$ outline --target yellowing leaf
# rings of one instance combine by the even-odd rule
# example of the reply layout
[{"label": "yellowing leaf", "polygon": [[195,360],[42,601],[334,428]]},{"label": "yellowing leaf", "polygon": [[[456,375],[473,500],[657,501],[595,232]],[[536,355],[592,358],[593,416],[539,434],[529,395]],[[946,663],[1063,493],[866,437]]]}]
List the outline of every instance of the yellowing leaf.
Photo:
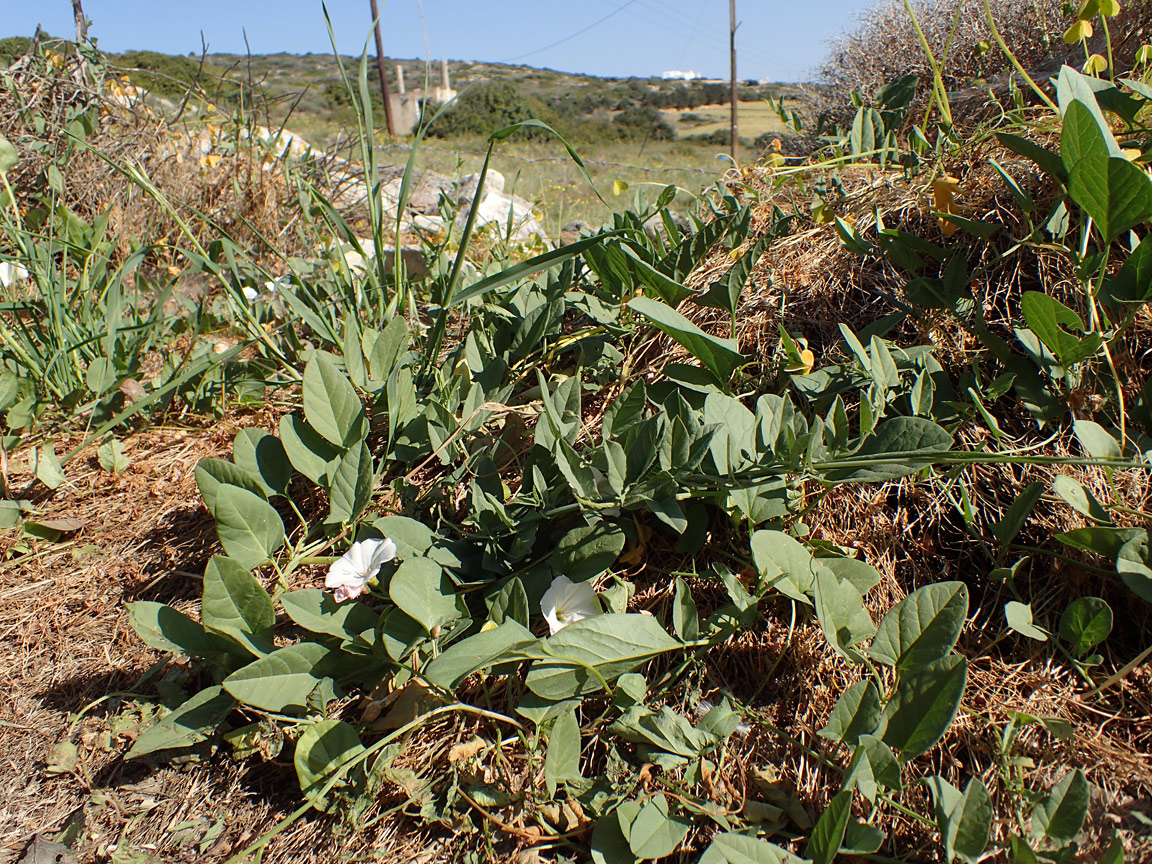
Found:
[{"label": "yellowing leaf", "polygon": [[1135,58],[1137,63],[1146,64],[1152,59],[1152,45],[1146,44],[1140,47],[1137,52]]},{"label": "yellowing leaf", "polygon": [[199,166],[206,168],[214,168],[221,162],[222,156],[218,154],[207,154],[199,158]]},{"label": "yellowing leaf", "polygon": [[1120,5],[1118,0],[1097,0],[1097,4],[1101,15],[1108,17],[1114,17],[1120,13]]},{"label": "yellowing leaf", "polygon": [[459,743],[450,748],[448,758],[450,763],[454,763],[470,759],[477,755],[487,744],[487,742],[475,735],[471,740]]},{"label": "yellowing leaf", "polygon": [[799,352],[799,358],[795,358],[789,361],[785,366],[785,371],[791,374],[798,374],[805,375],[810,374],[814,366],[815,360],[814,353],[809,349],[804,349]]},{"label": "yellowing leaf", "polygon": [[1084,65],[1083,70],[1084,74],[1097,74],[1105,72],[1108,68],[1108,61],[1101,55],[1094,52],[1088,59]]},{"label": "yellowing leaf", "polygon": [[1126,159],[1130,161],[1136,161],[1141,157],[1142,151],[1136,148],[1124,148],[1121,152]]},{"label": "yellowing leaf", "polygon": [[[956,212],[956,197],[959,191],[959,179],[944,175],[933,181],[932,186],[935,210],[939,213],[952,214]],[[945,236],[949,238],[957,229],[956,225],[942,218],[937,219]]]},{"label": "yellowing leaf", "polygon": [[621,180],[614,180],[612,186],[612,191],[614,196],[618,196],[620,195],[629,188],[629,184]]},{"label": "yellowing leaf", "polygon": [[1066,44],[1073,45],[1089,38],[1093,35],[1093,29],[1092,25],[1089,21],[1077,19],[1065,32],[1063,36],[1063,40]]}]

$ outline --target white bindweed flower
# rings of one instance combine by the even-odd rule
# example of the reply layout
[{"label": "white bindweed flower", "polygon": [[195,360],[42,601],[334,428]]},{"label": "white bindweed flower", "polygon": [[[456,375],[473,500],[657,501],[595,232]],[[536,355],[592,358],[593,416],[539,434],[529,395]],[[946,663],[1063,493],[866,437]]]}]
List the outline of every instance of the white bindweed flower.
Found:
[{"label": "white bindweed flower", "polygon": [[244,297],[249,303],[255,303],[259,296],[258,292],[250,286],[243,286],[241,290]]},{"label": "white bindweed flower", "polygon": [[566,577],[562,575],[555,578],[541,599],[541,610],[549,625],[551,634],[555,634],[568,624],[601,614],[602,610],[592,586],[589,582],[574,583]]},{"label": "white bindweed flower", "polygon": [[330,566],[325,581],[326,588],[334,589],[334,599],[339,602],[359,596],[364,590],[368,582],[375,577],[383,564],[393,559],[397,553],[397,548],[394,542],[388,538],[364,540],[354,543],[344,555]]}]

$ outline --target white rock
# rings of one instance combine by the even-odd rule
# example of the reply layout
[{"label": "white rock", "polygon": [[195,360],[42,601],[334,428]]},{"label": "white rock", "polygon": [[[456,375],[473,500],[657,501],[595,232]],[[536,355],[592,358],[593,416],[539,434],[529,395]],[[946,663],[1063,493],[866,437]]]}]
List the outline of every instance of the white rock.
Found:
[{"label": "white rock", "polygon": [[13,262],[0,262],[0,286],[7,288],[11,287],[14,283],[27,279],[29,275],[28,271],[21,265]]}]

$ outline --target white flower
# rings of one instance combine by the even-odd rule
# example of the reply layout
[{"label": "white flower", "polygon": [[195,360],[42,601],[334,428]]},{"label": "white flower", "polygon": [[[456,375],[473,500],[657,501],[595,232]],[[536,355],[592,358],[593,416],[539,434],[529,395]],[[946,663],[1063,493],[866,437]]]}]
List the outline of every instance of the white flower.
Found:
[{"label": "white flower", "polygon": [[393,559],[397,553],[397,548],[394,542],[388,538],[364,540],[354,543],[348,551],[329,568],[325,582],[326,588],[335,589],[334,599],[338,602],[359,596],[364,590],[367,583],[376,576],[383,564]]},{"label": "white flower", "polygon": [[556,577],[541,599],[541,610],[549,625],[551,634],[554,634],[567,625],[603,613],[591,583],[585,582],[574,583],[565,576],[561,575]]},{"label": "white flower", "polygon": [[17,281],[22,281],[28,277],[28,271],[22,266],[16,263],[8,262],[0,262],[0,286],[7,288]]},{"label": "white flower", "polygon": [[242,293],[245,299],[250,303],[255,303],[259,296],[258,292],[250,286],[242,286]]},{"label": "white flower", "polygon": [[285,275],[269,281],[265,281],[263,284],[264,291],[267,295],[274,296],[284,288],[291,285],[291,280],[289,276]]}]

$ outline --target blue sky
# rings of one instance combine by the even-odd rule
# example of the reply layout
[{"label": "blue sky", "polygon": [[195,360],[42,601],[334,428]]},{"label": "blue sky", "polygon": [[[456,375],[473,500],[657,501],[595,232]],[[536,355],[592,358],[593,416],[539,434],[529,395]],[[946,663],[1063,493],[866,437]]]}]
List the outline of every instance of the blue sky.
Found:
[{"label": "blue sky", "polygon": [[[505,61],[601,75],[651,75],[672,69],[689,70],[715,77],[728,76],[728,0],[380,0],[386,52],[390,56]],[[254,53],[329,51],[329,40],[318,0],[84,0],[85,11],[94,24],[91,33],[105,50],[150,49],[173,53],[200,52],[202,31],[211,51],[244,52],[244,32]],[[870,0],[813,0],[777,4],[764,0],[737,0],[739,76],[795,81],[820,61],[826,39],[851,26],[855,16]],[[53,34],[74,33],[70,0],[10,1],[0,20],[0,35],[31,35],[37,23]],[[342,53],[359,53],[368,31],[370,15],[368,0],[330,0],[328,6]]]}]

